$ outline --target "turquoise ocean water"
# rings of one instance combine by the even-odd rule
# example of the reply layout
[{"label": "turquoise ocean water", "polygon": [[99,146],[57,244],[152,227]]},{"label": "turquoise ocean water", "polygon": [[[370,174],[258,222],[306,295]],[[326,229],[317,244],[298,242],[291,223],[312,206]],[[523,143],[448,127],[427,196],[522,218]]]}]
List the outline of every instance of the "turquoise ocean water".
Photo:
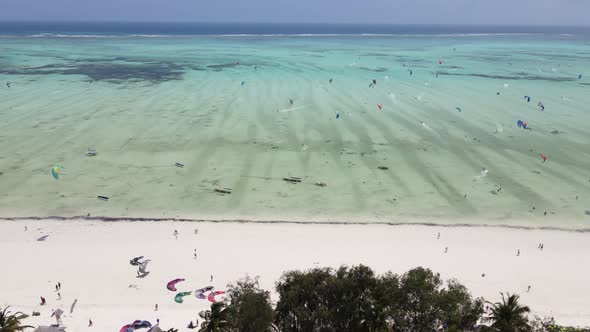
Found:
[{"label": "turquoise ocean water", "polygon": [[[64,31],[63,26],[48,32],[34,26],[19,30],[0,25],[0,213],[2,217],[90,216],[120,217],[324,221],[477,223],[587,228],[590,216],[590,37],[584,30],[542,32],[541,28],[517,31],[443,29],[442,34],[433,29],[388,31],[384,29],[299,31],[293,27],[235,30],[169,31],[159,35],[157,30],[97,31]],[[50,172],[55,165],[60,169],[57,181]],[[97,150],[97,156],[85,156],[88,148]],[[291,177],[302,178],[297,184],[282,179]],[[527,122],[527,129],[517,127],[518,120]],[[231,190],[231,194],[218,193],[214,189]]]}]

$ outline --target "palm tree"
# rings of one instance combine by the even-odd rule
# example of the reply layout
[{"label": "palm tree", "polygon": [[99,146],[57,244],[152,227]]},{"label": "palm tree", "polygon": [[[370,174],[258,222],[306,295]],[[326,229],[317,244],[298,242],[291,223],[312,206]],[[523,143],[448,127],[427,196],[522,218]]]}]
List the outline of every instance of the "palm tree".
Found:
[{"label": "palm tree", "polygon": [[24,330],[28,328],[33,328],[32,326],[24,325],[26,326],[21,325],[21,320],[26,318],[29,316],[21,312],[17,312],[13,314],[8,310],[9,306],[3,309],[5,310],[0,311],[0,332],[19,332]]},{"label": "palm tree", "polygon": [[226,307],[225,303],[221,302],[216,302],[211,305],[211,314],[207,321],[203,323],[202,327],[199,332],[220,332],[224,331],[227,324],[226,317],[227,316]]},{"label": "palm tree", "polygon": [[530,308],[527,306],[522,306],[518,303],[519,299],[518,295],[506,293],[506,298],[502,292],[501,294],[502,298],[502,302],[493,303],[487,302],[492,305],[490,315],[486,319],[487,321],[492,322],[492,328],[499,332],[521,332],[530,330],[530,326],[526,315],[530,312]]}]

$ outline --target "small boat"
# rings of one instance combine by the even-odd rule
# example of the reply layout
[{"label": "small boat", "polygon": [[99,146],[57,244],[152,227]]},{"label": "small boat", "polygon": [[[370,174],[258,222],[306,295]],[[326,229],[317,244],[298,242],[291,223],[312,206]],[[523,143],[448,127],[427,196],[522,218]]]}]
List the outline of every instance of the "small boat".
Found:
[{"label": "small boat", "polygon": [[297,177],[290,177],[286,178],[283,178],[283,180],[291,183],[298,183],[302,182],[301,178]]}]

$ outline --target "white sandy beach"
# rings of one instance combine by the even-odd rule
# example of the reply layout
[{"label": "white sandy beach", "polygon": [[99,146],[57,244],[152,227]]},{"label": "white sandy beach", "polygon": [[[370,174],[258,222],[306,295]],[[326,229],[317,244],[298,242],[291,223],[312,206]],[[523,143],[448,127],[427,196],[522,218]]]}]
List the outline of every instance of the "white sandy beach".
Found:
[{"label": "white sandy beach", "polygon": [[[186,278],[185,282],[178,284],[179,291],[193,291],[211,284],[221,291],[229,283],[246,275],[259,276],[262,288],[273,290],[275,282],[284,270],[363,263],[379,273],[390,271],[401,273],[418,266],[426,266],[440,273],[444,279],[456,278],[466,285],[475,296],[482,296],[491,301],[498,301],[500,291],[517,292],[536,315],[555,316],[557,323],[590,326],[590,285],[587,278],[590,268],[585,262],[590,251],[590,233],[562,231],[476,227],[298,224],[215,223],[171,222],[25,221],[0,221],[0,250],[3,254],[3,267],[0,276],[0,306],[8,305],[29,314],[34,310],[41,312],[41,316],[28,318],[25,323],[47,325],[55,321],[50,316],[53,309],[61,308],[66,312],[63,322],[70,331],[114,331],[136,319],[144,319],[155,323],[159,317],[161,328],[177,327],[184,332],[189,321],[196,318],[198,312],[208,308],[209,302],[189,296],[182,305],[173,301],[175,293],[166,290],[166,282],[176,278]],[[136,268],[129,264],[130,259],[140,254],[152,260],[147,269],[152,272],[144,279],[136,278]],[[57,300],[56,282],[62,282],[61,300]],[[39,306],[39,296],[44,296],[48,302],[46,306]],[[70,307],[75,298],[79,301],[71,315]],[[50,235],[45,242],[36,241],[41,235]],[[537,249],[539,242],[545,243],[543,252]],[[88,319],[93,319],[94,327],[88,328]],[[177,241],[173,235],[175,229],[179,232]],[[519,248],[522,255],[515,256]],[[154,312],[155,303],[160,309]],[[196,227],[200,234],[193,234]],[[193,258],[194,248],[198,256]]]}]

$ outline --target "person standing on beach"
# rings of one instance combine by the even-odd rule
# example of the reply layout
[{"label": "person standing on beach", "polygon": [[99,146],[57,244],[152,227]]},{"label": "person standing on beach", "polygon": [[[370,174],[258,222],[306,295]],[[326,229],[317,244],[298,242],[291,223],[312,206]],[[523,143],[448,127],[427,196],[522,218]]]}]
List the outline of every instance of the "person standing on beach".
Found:
[{"label": "person standing on beach", "polygon": [[196,249],[194,249],[194,259],[197,259],[197,256]]},{"label": "person standing on beach", "polygon": [[213,280],[213,275],[211,275],[210,278],[210,282],[214,281]]},{"label": "person standing on beach", "polygon": [[527,293],[528,292],[530,292],[531,286],[532,285],[528,285]]},{"label": "person standing on beach", "polygon": [[445,247],[444,252],[445,253],[449,252],[448,251],[448,247]]},{"label": "person standing on beach", "polygon": [[440,232],[438,232],[437,236],[437,240],[440,239]]},{"label": "person standing on beach", "polygon": [[178,237],[178,231],[176,230],[174,230],[173,236],[174,234],[176,241]]},{"label": "person standing on beach", "polygon": [[61,295],[59,291],[58,294],[58,300],[61,300]]},{"label": "person standing on beach", "polygon": [[58,289],[61,290],[61,284],[62,283],[58,282]]},{"label": "person standing on beach", "polygon": [[516,257],[517,256],[520,256],[520,251],[518,248],[517,253]]},{"label": "person standing on beach", "polygon": [[93,325],[93,323],[91,319],[89,319],[89,322],[88,327],[92,327]]},{"label": "person standing on beach", "polygon": [[155,304],[155,308],[154,311],[158,311],[158,304]]}]

